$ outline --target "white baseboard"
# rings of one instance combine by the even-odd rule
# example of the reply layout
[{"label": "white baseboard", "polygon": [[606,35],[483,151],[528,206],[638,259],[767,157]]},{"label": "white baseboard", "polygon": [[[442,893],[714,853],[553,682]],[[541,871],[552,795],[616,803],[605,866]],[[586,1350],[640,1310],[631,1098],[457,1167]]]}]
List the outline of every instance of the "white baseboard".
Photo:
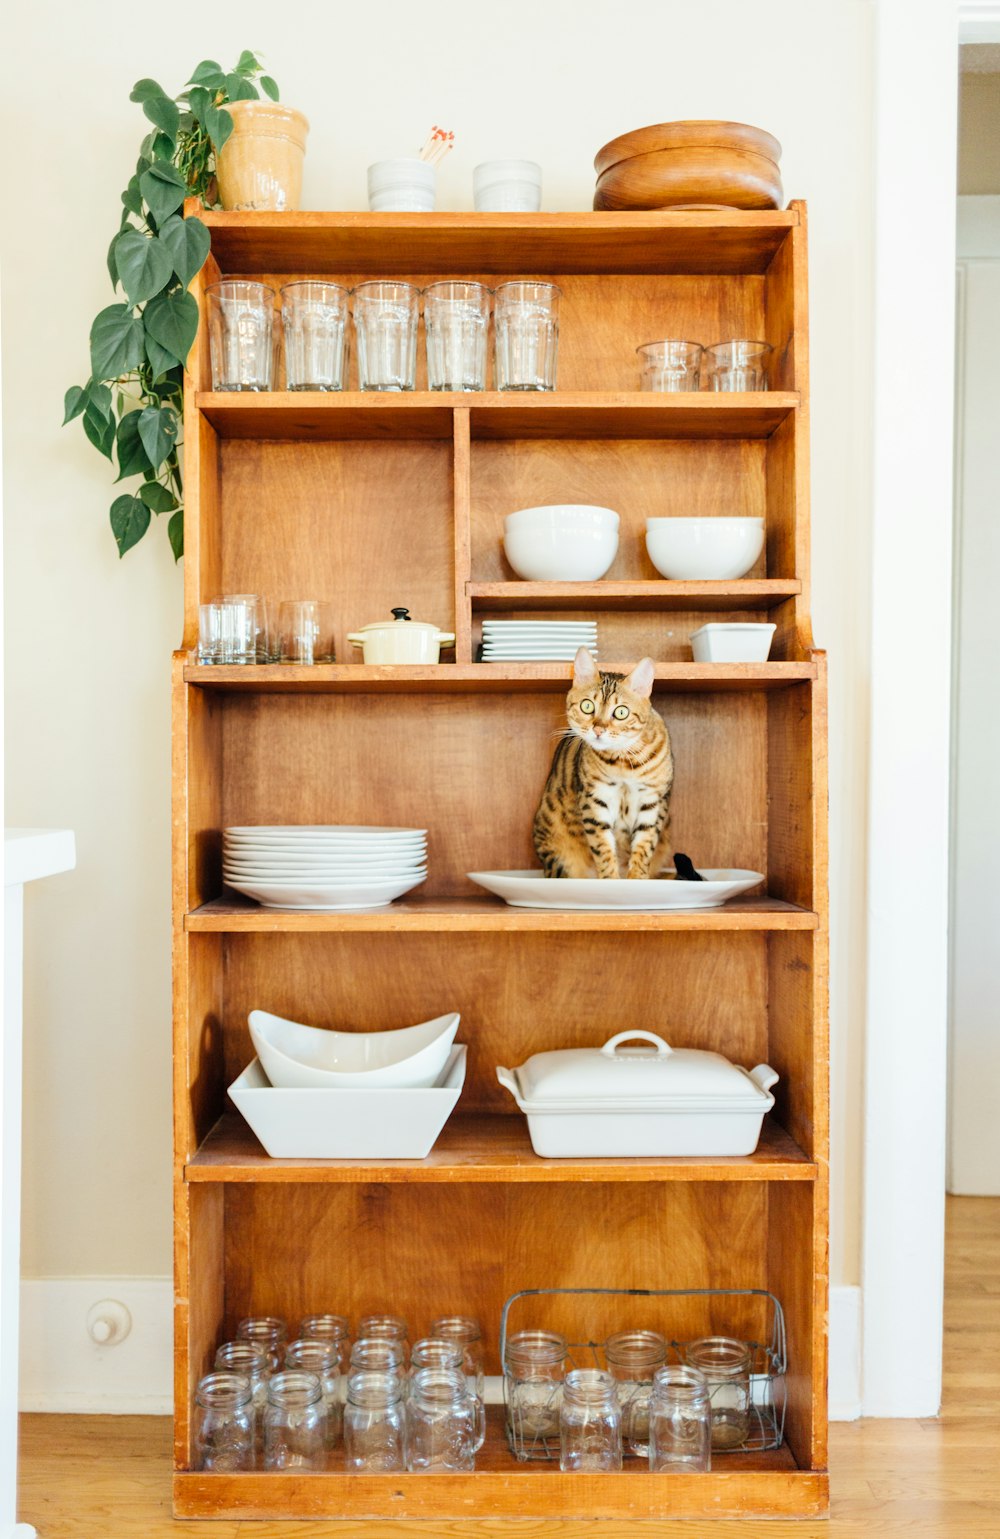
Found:
[{"label": "white baseboard", "polygon": [[[20,1407],[24,1411],[117,1414],[169,1414],[172,1407],[172,1286],[170,1278],[72,1278],[23,1280],[21,1290]],[[831,1289],[829,1403],[831,1420],[853,1420],[861,1415],[861,1289],[844,1285]],[[98,1345],[88,1333],[87,1316],[94,1304],[108,1298],[125,1304],[133,1321],[127,1338],[114,1344]]]}]

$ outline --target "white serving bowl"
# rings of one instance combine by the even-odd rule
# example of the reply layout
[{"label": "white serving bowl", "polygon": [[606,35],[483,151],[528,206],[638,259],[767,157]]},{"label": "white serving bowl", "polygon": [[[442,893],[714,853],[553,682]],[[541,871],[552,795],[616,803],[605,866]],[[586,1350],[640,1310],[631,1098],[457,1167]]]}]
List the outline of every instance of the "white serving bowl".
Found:
[{"label": "white serving bowl", "polygon": [[618,547],[618,516],[613,510],[583,506],[560,506],[522,510],[505,518],[504,547],[508,562],[520,577],[534,581],[594,581],[604,576],[614,561]]},{"label": "white serving bowl", "polygon": [[704,625],[690,637],[695,662],[765,662],[768,657],[775,628],[775,624],[746,622],[718,622]]},{"label": "white serving bowl", "polygon": [[742,517],[682,517],[678,518],[649,518],[646,522],[646,546],[651,561],[661,575],[672,580],[697,580],[725,581],[741,578],[754,566],[762,551],[764,542],[764,522],[762,518]]},{"label": "white serving bowl", "polygon": [[382,1087],[408,1088],[433,1086],[444,1069],[461,1017],[456,1011],[410,1027],[377,1032],[345,1032],[309,1027],[257,1009],[249,1014],[249,1027],[255,1049],[271,1084],[279,1088],[314,1089],[352,1088],[367,1089]]}]

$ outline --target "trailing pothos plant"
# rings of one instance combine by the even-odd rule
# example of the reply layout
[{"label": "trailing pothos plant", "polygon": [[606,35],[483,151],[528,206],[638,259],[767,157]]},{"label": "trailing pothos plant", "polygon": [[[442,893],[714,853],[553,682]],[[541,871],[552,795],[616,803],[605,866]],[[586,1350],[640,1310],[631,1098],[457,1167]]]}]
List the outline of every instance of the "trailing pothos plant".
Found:
[{"label": "trailing pothos plant", "polygon": [[168,513],[167,530],[175,561],[183,555],[183,487],[179,453],[183,403],[183,364],[198,332],[198,305],[186,289],[207,258],[211,241],[207,227],[198,217],[182,218],[184,198],[197,195],[204,207],[218,206],[214,159],[234,128],[225,103],[259,98],[258,87],[274,101],[279,89],[253,53],[244,50],[234,70],[226,72],[212,59],[200,62],[183,91],[173,99],[151,78],[138,81],[130,94],[153,126],[142,142],[135,172],[121,196],[123,208],[120,225],[108,249],[107,264],[113,289],[122,288],[125,298],[101,310],[90,329],[90,379],[66,392],[64,424],[80,416],[87,439],[118,469],[117,482],[142,477],[136,490],[117,496],[110,508],[110,523],[121,557],[145,536],[153,515]]}]

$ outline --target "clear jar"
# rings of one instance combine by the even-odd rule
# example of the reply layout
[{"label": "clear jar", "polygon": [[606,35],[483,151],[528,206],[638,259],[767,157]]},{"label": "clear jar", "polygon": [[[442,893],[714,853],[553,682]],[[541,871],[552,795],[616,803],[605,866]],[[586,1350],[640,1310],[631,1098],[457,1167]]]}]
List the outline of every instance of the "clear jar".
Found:
[{"label": "clear jar", "polygon": [[358,1338],[390,1340],[399,1346],[404,1369],[407,1365],[409,1352],[408,1327],[404,1319],[387,1314],[373,1314],[364,1316],[360,1319],[358,1327]]},{"label": "clear jar", "polygon": [[475,1456],[485,1440],[485,1414],[483,1404],[470,1392],[465,1374],[460,1368],[425,1367],[417,1370],[412,1376],[406,1408],[406,1468],[411,1471],[469,1472],[475,1469]]},{"label": "clear jar", "polygon": [[297,1369],[314,1374],[320,1380],[326,1417],[325,1435],[327,1448],[332,1448],[338,1440],[342,1423],[342,1409],[340,1395],[339,1351],[337,1342],[315,1338],[301,1338],[287,1345],[284,1365],[288,1369]]},{"label": "clear jar", "polygon": [[264,1316],[245,1318],[239,1322],[236,1334],[237,1340],[247,1340],[264,1347],[267,1352],[271,1371],[276,1372],[280,1370],[284,1356],[284,1349],[288,1336],[287,1324],[283,1318]]},{"label": "clear jar", "polygon": [[417,1370],[430,1368],[447,1369],[464,1372],[464,1361],[462,1348],[457,1342],[449,1341],[442,1338],[428,1337],[414,1343],[410,1355],[411,1377]]},{"label": "clear jar", "polygon": [[306,1316],[300,1323],[298,1333],[300,1339],[320,1339],[334,1341],[338,1344],[338,1363],[341,1373],[346,1373],[350,1359],[350,1329],[348,1320],[342,1316],[330,1313]]},{"label": "clear jar", "polygon": [[517,1458],[531,1458],[541,1451],[538,1445],[559,1436],[559,1411],[563,1382],[567,1371],[568,1343],[559,1333],[541,1330],[526,1330],[507,1337],[504,1366],[505,1390],[509,1436]]},{"label": "clear jar", "polygon": [[612,1472],[622,1470],[622,1417],[617,1395],[617,1385],[610,1373],[597,1369],[574,1369],[567,1374],[563,1386],[560,1420],[560,1469],[564,1472]]},{"label": "clear jar", "polygon": [[608,1370],[616,1382],[618,1398],[622,1411],[623,1436],[631,1453],[644,1458],[648,1453],[648,1408],[654,1373],[667,1361],[667,1344],[665,1338],[658,1333],[647,1330],[629,1330],[613,1334],[605,1343],[605,1354]]},{"label": "clear jar", "polygon": [[654,1377],[648,1409],[649,1444],[649,1468],[654,1473],[690,1473],[709,1472],[711,1465],[712,1417],[708,1386],[703,1374],[688,1366],[669,1365],[658,1369]]},{"label": "clear jar", "polygon": [[481,1328],[476,1320],[469,1317],[449,1316],[436,1318],[431,1324],[430,1333],[432,1338],[452,1340],[460,1344],[463,1350],[465,1371],[476,1396],[482,1401],[485,1393],[485,1370]]},{"label": "clear jar", "polygon": [[220,1345],[216,1352],[215,1370],[240,1374],[247,1379],[250,1385],[254,1424],[255,1451],[259,1458],[263,1454],[263,1419],[267,1401],[267,1385],[271,1370],[267,1351],[255,1343],[237,1340]]},{"label": "clear jar", "polygon": [[297,1370],[289,1370],[272,1375],[268,1388],[268,1400],[264,1421],[264,1467],[269,1470],[305,1470],[320,1471],[326,1468],[326,1416],[320,1380],[314,1373]]},{"label": "clear jar", "polygon": [[351,1345],[349,1368],[349,1372],[364,1371],[391,1372],[402,1378],[406,1372],[400,1343],[384,1338],[374,1338],[360,1337]]},{"label": "clear jar", "polygon": [[405,1418],[401,1377],[393,1372],[361,1371],[350,1373],[347,1383],[347,1397],[344,1414],[345,1469],[356,1472],[396,1472],[405,1469]]},{"label": "clear jar", "polygon": [[196,1389],[195,1406],[194,1446],[196,1466],[205,1470],[231,1472],[251,1470],[255,1464],[255,1421],[249,1380],[241,1374],[229,1372],[216,1372],[203,1377]]},{"label": "clear jar", "polygon": [[694,1341],[686,1346],[684,1354],[687,1365],[701,1372],[707,1382],[711,1406],[712,1448],[722,1451],[742,1446],[748,1438],[750,1425],[750,1348],[742,1341],[721,1336],[714,1336]]}]

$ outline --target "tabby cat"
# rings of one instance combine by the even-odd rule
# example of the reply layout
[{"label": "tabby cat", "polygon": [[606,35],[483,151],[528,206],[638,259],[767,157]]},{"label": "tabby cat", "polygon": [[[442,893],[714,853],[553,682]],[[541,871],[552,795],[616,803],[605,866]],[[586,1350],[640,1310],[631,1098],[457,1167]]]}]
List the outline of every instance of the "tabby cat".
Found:
[{"label": "tabby cat", "polygon": [[582,647],[575,656],[573,684],[567,696],[567,728],[554,755],[548,779],[534,822],[534,844],[547,877],[645,878],[657,875],[669,860],[669,803],[674,767],[668,730],[650,701],[654,672],[653,660],[644,657],[628,675],[600,672],[588,651]]}]

